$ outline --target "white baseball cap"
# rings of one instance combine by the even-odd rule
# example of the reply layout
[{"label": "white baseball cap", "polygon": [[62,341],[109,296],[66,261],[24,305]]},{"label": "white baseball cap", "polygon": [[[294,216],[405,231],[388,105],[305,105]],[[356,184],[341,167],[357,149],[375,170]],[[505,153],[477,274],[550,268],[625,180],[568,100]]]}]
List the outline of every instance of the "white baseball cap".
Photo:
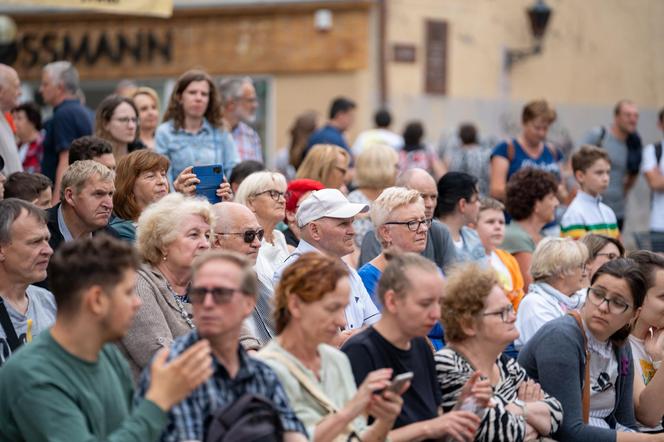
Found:
[{"label": "white baseball cap", "polygon": [[332,189],[328,188],[312,192],[300,205],[296,213],[296,220],[299,227],[302,227],[311,222],[325,217],[334,218],[348,218],[353,217],[360,213],[364,213],[369,210],[369,206],[365,204],[349,202],[342,192],[337,189]]}]

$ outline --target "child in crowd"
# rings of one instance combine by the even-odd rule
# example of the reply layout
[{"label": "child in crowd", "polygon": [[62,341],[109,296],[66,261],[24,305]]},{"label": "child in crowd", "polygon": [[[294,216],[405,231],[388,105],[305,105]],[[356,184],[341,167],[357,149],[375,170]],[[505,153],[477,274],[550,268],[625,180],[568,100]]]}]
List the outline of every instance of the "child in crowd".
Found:
[{"label": "child in crowd", "polygon": [[572,157],[572,166],[575,178],[581,188],[563,216],[561,222],[561,236],[576,239],[580,238],[589,233],[603,234],[617,239],[620,234],[616,216],[612,209],[601,201],[601,194],[608,188],[611,166],[609,155],[606,150],[595,146],[583,145]]},{"label": "child in crowd", "polygon": [[524,294],[523,286],[524,284],[519,265],[515,258],[510,253],[498,248],[505,236],[505,226],[504,205],[498,200],[491,198],[482,198],[480,206],[478,220],[476,228],[490,262],[497,274],[501,285],[513,306],[516,312]]}]

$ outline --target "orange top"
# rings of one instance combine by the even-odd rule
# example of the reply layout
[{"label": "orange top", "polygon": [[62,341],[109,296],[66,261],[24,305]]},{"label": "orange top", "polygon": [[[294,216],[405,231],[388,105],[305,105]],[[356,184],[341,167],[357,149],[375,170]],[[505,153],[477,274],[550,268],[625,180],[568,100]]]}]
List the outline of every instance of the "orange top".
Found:
[{"label": "orange top", "polygon": [[512,281],[512,288],[510,291],[506,286],[506,295],[513,305],[516,312],[520,303],[525,294],[523,289],[524,283],[519,265],[515,258],[509,253],[500,249],[495,249],[496,254],[507,268],[510,274]]}]

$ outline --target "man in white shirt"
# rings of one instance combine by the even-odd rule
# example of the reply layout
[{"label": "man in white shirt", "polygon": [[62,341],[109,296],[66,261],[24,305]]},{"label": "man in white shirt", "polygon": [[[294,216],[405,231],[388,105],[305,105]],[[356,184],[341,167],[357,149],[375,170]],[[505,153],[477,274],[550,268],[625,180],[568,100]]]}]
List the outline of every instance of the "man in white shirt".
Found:
[{"label": "man in white shirt", "polygon": [[[664,252],[664,161],[662,161],[662,155],[664,139],[649,145],[644,148],[642,158],[641,169],[652,192],[650,223],[651,251]],[[658,113],[658,126],[664,133],[664,108]]]},{"label": "man in white shirt", "polygon": [[9,66],[0,63],[0,154],[4,159],[4,167],[0,170],[6,177],[15,172],[23,170],[19,157],[16,140],[12,130],[4,114],[13,110],[18,104],[18,100],[21,93],[20,84],[20,80],[15,70]]}]

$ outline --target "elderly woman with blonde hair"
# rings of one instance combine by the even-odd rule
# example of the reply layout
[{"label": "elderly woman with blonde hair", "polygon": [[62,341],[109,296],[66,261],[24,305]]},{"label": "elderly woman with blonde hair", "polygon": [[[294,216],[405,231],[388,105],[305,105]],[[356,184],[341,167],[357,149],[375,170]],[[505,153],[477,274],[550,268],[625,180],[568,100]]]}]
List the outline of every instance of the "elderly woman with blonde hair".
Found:
[{"label": "elderly woman with blonde hair", "polygon": [[336,188],[347,194],[346,182],[351,160],[349,153],[341,147],[327,144],[320,144],[312,147],[302,162],[296,173],[296,179],[307,178],[321,182],[327,188]]},{"label": "elderly woman with blonde hair", "polygon": [[275,227],[285,218],[285,211],[287,183],[285,178],[281,173],[266,171],[253,173],[243,180],[237,190],[235,202],[245,205],[254,213],[259,224],[263,228],[263,233],[258,232],[261,244],[256,261],[256,270],[259,280],[267,287],[271,289],[273,285],[273,277],[276,270],[285,260],[289,255],[289,250],[284,234]]},{"label": "elderly woman with blonde hair", "polygon": [[[385,145],[371,145],[363,150],[359,155],[355,165],[354,182],[358,188],[348,195],[348,200],[355,203],[365,204],[370,206],[378,197],[384,189],[395,185],[398,168],[398,155],[392,147]],[[355,243],[359,249],[365,234],[373,228],[372,223],[368,216],[359,214],[353,222],[355,233]]]},{"label": "elderly woman with blonde hair", "polygon": [[186,295],[191,276],[191,266],[195,257],[210,247],[210,237],[214,222],[210,204],[205,200],[186,197],[178,193],[168,195],[145,209],[138,218],[137,245],[140,254],[145,262],[137,272],[136,292],[142,303],[134,319],[132,327],[119,344],[120,348],[126,356],[135,377],[139,375],[141,370],[148,364],[151,358],[160,348],[169,346],[174,339],[189,332],[194,326],[191,317],[191,309]]},{"label": "elderly woman with blonde hair", "polygon": [[521,348],[537,331],[544,324],[554,319],[565,315],[568,311],[580,308],[583,299],[576,292],[585,286],[586,278],[586,264],[588,260],[588,248],[581,242],[575,241],[570,238],[545,238],[538,245],[534,252],[530,269],[533,280],[529,287],[528,293],[520,303],[516,323],[520,335],[515,344],[517,349]]}]

